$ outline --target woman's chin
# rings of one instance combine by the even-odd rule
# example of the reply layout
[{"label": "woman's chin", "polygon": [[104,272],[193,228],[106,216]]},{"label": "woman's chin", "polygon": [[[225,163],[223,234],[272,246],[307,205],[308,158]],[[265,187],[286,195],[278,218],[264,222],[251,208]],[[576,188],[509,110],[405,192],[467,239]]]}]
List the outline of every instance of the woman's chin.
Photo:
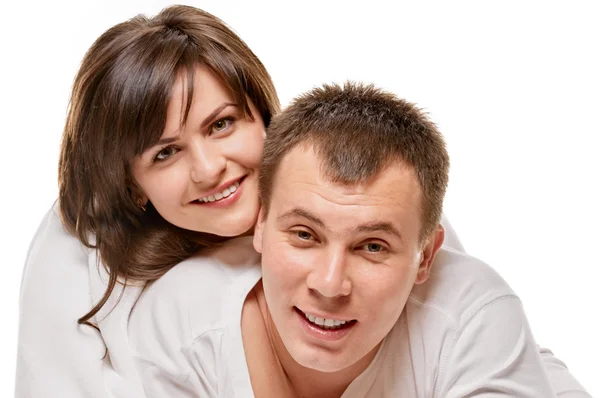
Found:
[{"label": "woman's chin", "polygon": [[232,238],[237,236],[252,235],[254,231],[255,219],[247,217],[249,218],[242,220],[237,220],[231,223],[223,224],[216,226],[213,231],[201,231],[224,237]]}]

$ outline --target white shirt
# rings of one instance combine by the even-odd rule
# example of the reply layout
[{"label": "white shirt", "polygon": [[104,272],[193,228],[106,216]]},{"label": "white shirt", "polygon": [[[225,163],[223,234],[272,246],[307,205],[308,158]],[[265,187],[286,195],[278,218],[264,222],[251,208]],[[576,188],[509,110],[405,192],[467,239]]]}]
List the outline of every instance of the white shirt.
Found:
[{"label": "white shirt", "polygon": [[98,302],[104,293],[108,278],[103,266],[98,266],[96,251],[85,248],[79,240],[65,231],[58,215],[58,206],[56,202],[43,219],[30,246],[23,275],[21,292],[15,398],[143,398],[144,393],[134,366],[127,337],[127,324],[130,312],[141,291],[140,287],[128,286],[116,306],[122,286],[117,284],[107,303],[91,321],[99,326],[100,332],[88,325],[78,325],[77,320],[91,309],[94,303]]},{"label": "white shirt", "polygon": [[[555,394],[518,298],[499,275],[484,263],[452,248],[443,247],[438,254],[427,282],[414,288],[401,316],[384,341],[370,366],[350,384],[342,398],[420,397],[445,398],[473,396],[538,397],[551,397]],[[233,239],[218,250],[189,259],[176,266],[142,293],[131,314],[129,325],[130,339],[138,369],[148,397],[253,397],[243,346],[240,326],[242,306],[247,295],[261,278],[259,255],[253,251],[250,237]]]},{"label": "white shirt", "polygon": [[[60,221],[56,203],[47,213],[31,243],[23,274],[20,299],[20,313],[15,398],[74,398],[137,397],[140,391],[139,379],[130,373],[133,365],[127,334],[123,326],[141,289],[129,286],[124,293],[127,298],[118,304],[113,315],[100,322],[101,334],[89,326],[79,326],[76,320],[89,311],[101,293],[97,282],[104,280],[97,271],[95,252],[83,247],[77,239],[65,231]],[[590,397],[573,377],[561,361],[554,357],[549,350],[541,350],[542,356],[555,391],[560,397],[575,398]],[[444,224],[446,229],[446,242],[458,249],[462,249],[456,236],[448,224]],[[248,271],[249,284],[253,283],[253,271]],[[104,357],[108,345],[109,355]]]}]

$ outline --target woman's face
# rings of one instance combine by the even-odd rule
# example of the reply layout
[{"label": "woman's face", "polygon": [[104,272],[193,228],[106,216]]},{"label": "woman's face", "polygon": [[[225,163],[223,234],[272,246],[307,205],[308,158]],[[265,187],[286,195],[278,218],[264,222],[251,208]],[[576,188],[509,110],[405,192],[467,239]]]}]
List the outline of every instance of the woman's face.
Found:
[{"label": "woman's face", "polygon": [[259,210],[258,187],[258,171],[265,133],[264,121],[253,103],[249,103],[254,120],[243,116],[242,110],[229,92],[208,69],[200,67],[195,70],[193,99],[186,124],[181,123],[186,102],[187,87],[185,74],[180,74],[173,88],[172,98],[168,106],[166,126],[163,134],[155,146],[150,148],[132,162],[133,175],[141,191],[143,201],[149,200],[164,219],[181,228],[223,236],[235,236],[245,233],[253,227]]}]

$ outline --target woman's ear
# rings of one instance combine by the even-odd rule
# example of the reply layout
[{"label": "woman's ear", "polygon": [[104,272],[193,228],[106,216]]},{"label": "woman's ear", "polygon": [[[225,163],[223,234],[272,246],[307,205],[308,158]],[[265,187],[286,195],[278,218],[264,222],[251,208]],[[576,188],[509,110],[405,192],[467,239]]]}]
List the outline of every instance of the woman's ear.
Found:
[{"label": "woman's ear", "polygon": [[146,207],[148,200],[138,196],[135,200],[136,206],[145,212],[146,211]]},{"label": "woman's ear", "polygon": [[419,265],[419,269],[416,277],[415,284],[423,284],[429,277],[432,264],[438,251],[441,247],[444,241],[445,231],[441,223],[436,230],[431,234],[422,250],[421,257],[421,261]]},{"label": "woman's ear", "polygon": [[144,211],[149,199],[137,185],[129,178],[127,178],[126,182],[129,193],[136,206]]}]

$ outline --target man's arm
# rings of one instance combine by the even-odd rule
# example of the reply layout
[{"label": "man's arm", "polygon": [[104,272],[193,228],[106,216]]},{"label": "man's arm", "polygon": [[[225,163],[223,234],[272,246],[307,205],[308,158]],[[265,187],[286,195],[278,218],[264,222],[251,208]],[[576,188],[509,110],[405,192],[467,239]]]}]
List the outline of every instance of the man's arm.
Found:
[{"label": "man's arm", "polygon": [[541,355],[547,373],[557,397],[562,398],[593,398],[574,377],[566,366],[562,361],[555,357],[553,353],[548,349],[539,347]]},{"label": "man's arm", "polygon": [[524,398],[557,397],[547,374],[537,346],[532,335],[520,301],[515,295],[506,295],[497,298],[479,307],[458,329],[444,361],[440,364],[440,371],[436,384],[435,396],[448,398],[477,397],[519,397]]},{"label": "man's arm", "polygon": [[[592,398],[571,373],[564,363],[554,356],[551,350],[543,348],[539,348],[543,364],[553,388],[555,394],[560,398]],[[444,246],[451,248],[457,251],[466,252],[457,234],[445,216],[441,219],[445,230],[445,237]]]}]

